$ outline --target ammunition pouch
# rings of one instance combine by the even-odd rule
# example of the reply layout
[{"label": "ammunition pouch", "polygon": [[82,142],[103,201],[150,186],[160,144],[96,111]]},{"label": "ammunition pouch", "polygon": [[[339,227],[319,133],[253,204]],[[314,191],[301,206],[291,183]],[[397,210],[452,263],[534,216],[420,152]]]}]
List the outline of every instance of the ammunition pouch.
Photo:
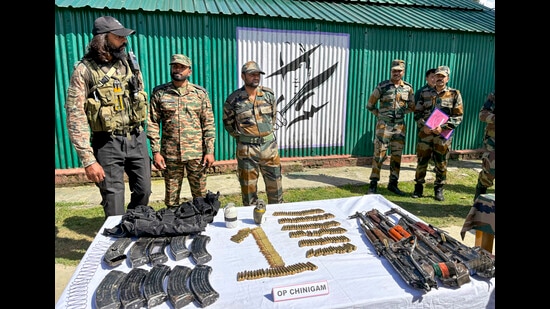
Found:
[{"label": "ammunition pouch", "polygon": [[132,94],[131,101],[131,108],[130,121],[135,123],[139,123],[146,120],[147,114],[147,93],[144,91],[137,91]]}]

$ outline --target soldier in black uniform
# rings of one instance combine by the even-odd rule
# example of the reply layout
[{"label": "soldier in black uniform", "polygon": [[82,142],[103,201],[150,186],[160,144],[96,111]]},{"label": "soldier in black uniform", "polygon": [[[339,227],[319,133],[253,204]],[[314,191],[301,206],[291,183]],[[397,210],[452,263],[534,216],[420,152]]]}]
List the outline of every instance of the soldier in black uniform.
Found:
[{"label": "soldier in black uniform", "polygon": [[151,161],[148,150],[146,134],[143,129],[147,113],[147,94],[144,90],[142,76],[136,59],[129,59],[125,50],[128,35],[134,34],[135,30],[126,28],[117,20],[110,16],[102,16],[94,21],[93,37],[82,60],[77,63],[71,77],[65,106],[67,127],[70,139],[81,161],[88,179],[96,184],[100,190],[105,217],[125,214],[125,173],[128,177],[131,199],[127,207],[130,210],[138,205],[147,205],[151,192]]}]

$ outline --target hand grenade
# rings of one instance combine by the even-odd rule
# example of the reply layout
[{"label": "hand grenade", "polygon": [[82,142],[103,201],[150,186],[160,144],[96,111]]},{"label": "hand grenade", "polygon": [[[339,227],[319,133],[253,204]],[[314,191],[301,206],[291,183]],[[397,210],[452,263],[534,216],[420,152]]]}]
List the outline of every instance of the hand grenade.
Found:
[{"label": "hand grenade", "polygon": [[261,224],[265,222],[265,218],[264,215],[266,210],[266,206],[265,202],[261,199],[258,199],[256,205],[256,206],[254,209],[253,215],[254,221],[257,224]]}]

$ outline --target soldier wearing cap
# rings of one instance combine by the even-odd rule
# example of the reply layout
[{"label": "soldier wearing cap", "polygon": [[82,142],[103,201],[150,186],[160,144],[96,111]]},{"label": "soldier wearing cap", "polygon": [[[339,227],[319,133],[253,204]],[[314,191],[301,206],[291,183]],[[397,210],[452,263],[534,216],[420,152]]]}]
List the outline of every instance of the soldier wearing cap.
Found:
[{"label": "soldier wearing cap", "polygon": [[[435,200],[442,201],[444,200],[443,188],[446,183],[448,156],[452,141],[452,133],[448,139],[441,135],[444,130],[455,130],[462,121],[463,117],[463,105],[460,91],[447,86],[449,80],[450,70],[448,66],[439,66],[435,71],[436,78],[435,87],[423,89],[416,104],[414,115],[414,119],[420,129],[418,133],[416,150],[417,158],[417,164],[415,176],[415,187],[412,197],[417,198],[423,196],[423,189],[429,161],[433,159],[435,167],[434,196]],[[449,117],[447,121],[439,126],[431,128],[425,124],[432,113],[436,108],[440,110]]]},{"label": "soldier wearing cap", "polygon": [[170,67],[171,81],[157,86],[153,89],[150,104],[150,109],[147,134],[153,155],[153,164],[159,170],[163,171],[165,186],[165,206],[174,209],[180,205],[180,195],[183,178],[186,171],[192,197],[206,197],[206,168],[211,167],[214,162],[215,124],[212,106],[206,89],[189,81],[192,71],[192,64],[190,59],[182,54],[173,54],[170,60]]},{"label": "soldier wearing cap", "polygon": [[400,171],[402,153],[404,148],[406,132],[406,126],[404,120],[405,115],[414,111],[414,91],[411,84],[402,79],[405,72],[405,61],[397,59],[392,61],[391,66],[391,79],[380,82],[372,92],[369,97],[366,108],[377,118],[372,165],[369,188],[367,194],[376,194],[378,181],[380,180],[380,171],[383,163],[387,156],[387,150],[390,149],[390,173],[388,186],[388,190],[399,195],[406,195],[398,187],[398,182]]},{"label": "soldier wearing cap", "polygon": [[493,90],[487,97],[485,102],[479,112],[478,115],[479,120],[486,123],[484,134],[484,151],[482,155],[482,169],[479,173],[474,200],[475,201],[479,195],[486,193],[489,187],[493,186],[495,178],[495,124],[496,120],[495,105],[495,91]]},{"label": "soldier wearing cap", "polygon": [[260,171],[264,179],[269,204],[276,204],[283,203],[283,196],[281,166],[277,142],[274,134],[277,110],[276,100],[273,90],[264,86],[260,86],[260,74],[265,74],[256,62],[248,61],[241,67],[241,75],[244,85],[230,94],[224,102],[223,113],[223,122],[225,130],[237,140],[236,158],[238,163],[237,172],[241,188],[243,206],[254,205],[258,202],[257,185]]},{"label": "soldier wearing cap", "polygon": [[148,205],[151,192],[151,161],[148,150],[146,136],[143,130],[147,115],[147,94],[144,90],[142,75],[138,66],[129,60],[125,49],[127,45],[127,36],[134,34],[135,30],[126,28],[116,19],[110,16],[102,16],[95,20],[92,32],[94,36],[88,45],[87,52],[81,60],[76,63],[71,77],[65,106],[68,134],[85,171],[87,178],[98,186],[102,199],[105,217],[125,214],[125,172],[128,177],[129,185],[132,191],[128,209],[132,209],[139,205]]}]

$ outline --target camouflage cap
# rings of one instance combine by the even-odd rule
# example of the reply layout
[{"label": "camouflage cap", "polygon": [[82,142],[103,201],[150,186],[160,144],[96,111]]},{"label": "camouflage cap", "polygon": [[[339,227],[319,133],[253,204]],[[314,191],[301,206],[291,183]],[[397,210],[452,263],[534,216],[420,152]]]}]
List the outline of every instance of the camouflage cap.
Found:
[{"label": "camouflage cap", "polygon": [[439,74],[447,76],[449,76],[450,72],[450,71],[449,67],[445,66],[439,66],[436,71],[435,73],[436,75]]},{"label": "camouflage cap", "polygon": [[186,56],[182,54],[174,54],[171,56],[170,65],[175,64],[180,64],[186,66],[191,67],[191,60]]},{"label": "camouflage cap", "polygon": [[405,68],[405,61],[403,60],[396,59],[392,61],[391,68],[393,70],[404,70]]},{"label": "camouflage cap", "polygon": [[259,72],[260,74],[264,74],[266,73],[262,71],[257,63],[253,61],[247,61],[242,67],[241,73],[254,73]]}]

